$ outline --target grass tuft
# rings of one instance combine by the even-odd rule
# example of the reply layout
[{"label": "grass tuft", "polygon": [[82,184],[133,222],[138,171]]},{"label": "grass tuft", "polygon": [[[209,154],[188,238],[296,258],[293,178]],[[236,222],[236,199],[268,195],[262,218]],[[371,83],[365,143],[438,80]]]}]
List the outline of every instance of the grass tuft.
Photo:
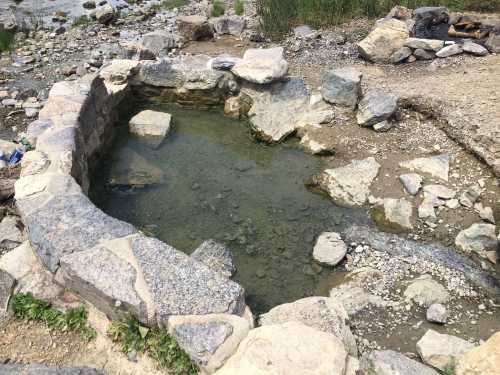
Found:
[{"label": "grass tuft", "polygon": [[0,52],[5,51],[11,50],[13,48],[14,38],[14,34],[13,32],[0,30]]},{"label": "grass tuft", "polygon": [[160,9],[170,10],[184,6],[187,4],[187,0],[164,0],[157,4],[156,4],[150,7],[150,9],[157,11],[162,10]]},{"label": "grass tuft", "polygon": [[173,337],[164,329],[150,329],[140,325],[139,321],[134,316],[130,315],[121,320],[112,322],[108,331],[109,336],[116,342],[120,343],[122,351],[127,354],[134,351],[140,353],[146,353],[151,357],[163,368],[168,369],[169,373],[176,375],[194,375],[198,373],[198,367],[191,361],[189,357],[179,346]]},{"label": "grass tuft", "polygon": [[240,16],[244,14],[244,0],[235,0],[234,6],[234,10],[236,15]]},{"label": "grass tuft", "polygon": [[82,15],[80,16],[75,18],[72,25],[75,26],[81,26],[90,24],[93,21],[86,15]]},{"label": "grass tuft", "polygon": [[214,0],[212,6],[212,17],[219,17],[223,15],[224,15],[226,8],[224,3],[220,0]]},{"label": "grass tuft", "polygon": [[17,319],[42,322],[50,328],[66,332],[77,332],[85,339],[89,341],[95,338],[96,334],[95,330],[88,325],[87,320],[87,313],[84,306],[70,309],[65,312],[60,311],[52,308],[48,302],[34,298],[31,293],[18,293],[13,295],[10,301],[10,307]]}]

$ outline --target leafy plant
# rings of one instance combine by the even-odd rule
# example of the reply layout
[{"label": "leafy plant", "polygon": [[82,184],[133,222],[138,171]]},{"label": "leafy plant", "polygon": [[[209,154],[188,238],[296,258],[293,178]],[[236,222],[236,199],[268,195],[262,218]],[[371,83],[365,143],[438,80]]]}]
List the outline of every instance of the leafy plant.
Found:
[{"label": "leafy plant", "polygon": [[10,307],[17,319],[42,322],[52,329],[56,329],[65,332],[78,332],[85,340],[91,340],[95,338],[96,334],[95,330],[88,325],[87,320],[87,313],[84,306],[70,309],[65,312],[60,311],[52,308],[48,302],[34,298],[31,293],[25,294],[21,293],[14,294],[10,301]]},{"label": "leafy plant", "polygon": [[455,375],[456,371],[456,363],[454,359],[453,359],[444,367],[443,371],[443,375]]},{"label": "leafy plant", "polygon": [[244,0],[235,0],[234,6],[234,10],[236,15],[240,16],[244,14]]},{"label": "leafy plant", "polygon": [[217,17],[221,16],[225,13],[226,7],[225,9],[225,4],[220,0],[214,0],[212,6],[212,15],[213,17]]},{"label": "leafy plant", "polygon": [[198,373],[198,368],[190,359],[188,355],[181,349],[175,340],[166,330],[157,328],[151,329],[140,325],[139,321],[134,316],[130,315],[121,320],[112,322],[108,331],[108,333],[113,340],[121,344],[121,348],[124,353],[129,353],[133,351],[146,353],[159,363],[160,366],[169,370],[169,372],[175,375],[194,375]]}]

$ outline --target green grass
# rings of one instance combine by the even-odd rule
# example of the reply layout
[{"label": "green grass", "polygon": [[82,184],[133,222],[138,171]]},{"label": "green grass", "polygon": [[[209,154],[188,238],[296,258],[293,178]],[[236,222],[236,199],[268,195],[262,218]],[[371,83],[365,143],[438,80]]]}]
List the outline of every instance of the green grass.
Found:
[{"label": "green grass", "polygon": [[50,328],[66,332],[78,332],[85,340],[91,340],[95,338],[96,334],[95,330],[88,325],[87,320],[87,313],[84,306],[70,309],[65,312],[60,311],[52,308],[49,303],[35,298],[29,293],[26,294],[18,293],[13,295],[10,301],[10,307],[17,319],[41,322],[45,324]]},{"label": "green grass", "polygon": [[212,6],[212,17],[219,17],[223,15],[224,15],[226,8],[224,3],[220,0],[214,0]]},{"label": "green grass", "polygon": [[132,316],[128,316],[122,320],[112,322],[110,327],[108,333],[113,340],[121,345],[122,351],[127,354],[134,351],[138,353],[146,353],[156,361],[161,367],[167,369],[172,375],[194,375],[198,373],[198,367],[191,361],[189,357],[179,346],[173,337],[164,329],[150,329],[141,325],[136,318]]},{"label": "green grass", "polygon": [[455,375],[456,371],[456,363],[454,359],[452,359],[444,368],[442,374],[445,375]]},{"label": "green grass", "polygon": [[90,24],[93,21],[86,15],[81,15],[83,16],[76,17],[74,20],[72,25],[75,26],[81,26]]},{"label": "green grass", "polygon": [[14,33],[0,30],[0,52],[5,51],[11,50],[13,47],[14,37]]},{"label": "green grass", "polygon": [[162,0],[160,4],[156,4],[150,7],[150,9],[157,11],[161,10],[162,9],[170,10],[172,9],[181,7],[187,4],[187,0]]},{"label": "green grass", "polygon": [[244,14],[244,0],[235,0],[234,6],[234,10],[236,15],[240,16]]},{"label": "green grass", "polygon": [[455,11],[471,10],[476,11],[495,11],[500,10],[500,0],[257,0],[257,10],[260,16],[263,30],[270,37],[280,36],[289,31],[293,25],[302,24],[307,24],[314,27],[324,27],[339,24],[360,17],[377,17],[384,16],[394,5],[401,5],[413,9],[422,6],[432,6],[441,5]]}]

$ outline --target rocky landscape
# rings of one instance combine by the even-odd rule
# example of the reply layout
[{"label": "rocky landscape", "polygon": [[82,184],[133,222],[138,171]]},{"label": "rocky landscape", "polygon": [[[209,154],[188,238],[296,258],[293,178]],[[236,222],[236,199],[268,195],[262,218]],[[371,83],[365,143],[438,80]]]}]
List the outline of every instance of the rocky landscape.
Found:
[{"label": "rocky landscape", "polygon": [[[0,373],[109,374],[184,373],[174,368],[162,369],[140,350],[121,347],[112,336],[112,323],[132,314],[145,331],[159,327],[169,334],[201,373],[232,374],[497,374],[500,363],[500,283],[499,278],[500,154],[500,14],[454,13],[443,7],[408,9],[396,6],[386,17],[375,21],[364,19],[318,31],[304,24],[279,41],[271,41],[262,34],[253,2],[245,2],[243,14],[234,2],[224,3],[225,13],[213,18],[217,2],[66,2],[25,1],[1,10],[0,31],[11,38],[11,48],[2,52],[0,62],[0,199]],[[187,106],[224,108],[224,114],[243,121],[256,141],[272,144],[296,141],[302,150],[322,160],[323,170],[304,182],[313,192],[326,195],[335,206],[363,209],[370,224],[352,222],[341,232],[318,233],[306,268],[312,274],[335,268],[335,277],[317,288],[317,294],[274,307],[256,317],[246,304],[244,287],[231,279],[236,271],[229,247],[208,239],[189,256],[100,210],[87,197],[91,175],[112,141],[115,124],[129,97],[172,102]],[[82,304],[88,309],[88,323],[97,333],[89,342],[70,332],[55,332],[34,319],[25,325],[9,306],[16,295],[29,293],[63,311]],[[160,142],[175,130],[169,114],[147,110],[131,118],[130,133]],[[148,166],[126,180],[129,186],[143,186],[158,178]]]}]

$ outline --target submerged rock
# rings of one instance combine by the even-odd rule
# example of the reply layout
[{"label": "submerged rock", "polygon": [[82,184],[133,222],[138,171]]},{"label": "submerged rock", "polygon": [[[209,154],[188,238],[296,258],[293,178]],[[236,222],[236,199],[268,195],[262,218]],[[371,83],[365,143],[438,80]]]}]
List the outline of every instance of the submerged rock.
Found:
[{"label": "submerged rock", "polygon": [[151,163],[133,150],[128,148],[122,148],[116,156],[116,162],[112,163],[112,165],[107,183],[108,186],[113,187],[124,187],[141,188],[150,185],[159,184],[163,182],[163,171]]},{"label": "submerged rock", "polygon": [[316,330],[298,322],[288,322],[283,324],[264,326],[251,330],[247,337],[242,341],[237,351],[216,374],[221,375],[259,375],[274,374],[303,375],[308,373],[318,375],[345,375],[347,353],[341,341],[333,335]]},{"label": "submerged rock", "polygon": [[341,262],[345,256],[347,252],[347,246],[342,240],[339,234],[334,232],[325,232],[320,235],[317,240],[313,250],[313,257],[318,263],[330,266],[334,266]]},{"label": "submerged rock", "polygon": [[361,95],[361,84],[362,74],[358,71],[352,68],[346,68],[342,69],[333,69],[327,72],[323,77],[321,87],[321,94],[325,101],[334,104],[355,108]]},{"label": "submerged rock", "polygon": [[324,170],[320,177],[319,186],[325,190],[336,204],[351,206],[360,206],[366,203],[370,191],[370,187],[375,178],[377,177],[380,166],[373,157],[362,160],[354,160],[346,166],[337,168]]},{"label": "submerged rock", "polygon": [[409,36],[409,32],[405,22],[395,19],[389,19],[377,24],[376,28],[364,39],[358,43],[358,49],[362,57],[372,62],[381,63],[390,63],[392,55],[403,46]]},{"label": "submerged rock", "polygon": [[412,301],[424,307],[428,307],[436,303],[446,303],[450,298],[449,294],[443,286],[432,278],[430,275],[423,275],[414,280],[407,288],[404,292],[404,296],[407,301]]},{"label": "submerged rock", "polygon": [[389,350],[384,350],[382,351],[374,351],[363,355],[360,361],[360,366],[361,370],[370,375],[439,375],[439,373],[431,368],[409,358],[397,352]]},{"label": "submerged rock", "polygon": [[234,275],[236,271],[236,267],[234,263],[233,255],[228,247],[213,240],[206,240],[191,254],[191,258],[192,258],[204,264],[214,271],[219,273],[228,278]]},{"label": "submerged rock", "polygon": [[288,64],[284,58],[284,49],[281,47],[274,47],[276,48],[262,49],[249,49],[245,52],[242,60],[237,62],[231,70],[233,74],[249,82],[260,84],[267,84],[284,77],[288,70]]},{"label": "submerged rock", "polygon": [[441,334],[433,330],[428,330],[425,334],[416,344],[417,351],[424,363],[444,372],[447,367],[457,363],[462,356],[474,347],[474,344],[460,338],[451,335]]},{"label": "submerged rock", "polygon": [[165,138],[170,131],[171,115],[167,113],[149,110],[145,110],[140,112],[131,119],[129,123],[129,129],[131,133],[141,136],[149,136],[156,137]]},{"label": "submerged rock", "polygon": [[350,355],[357,356],[357,346],[353,335],[348,325],[348,316],[343,306],[331,298],[325,297],[308,297],[294,302],[281,305],[274,307],[267,313],[260,316],[260,323],[262,326],[283,324],[287,322],[296,321],[320,331],[334,335],[342,341],[346,349]]},{"label": "submerged rock", "polygon": [[398,99],[397,96],[378,89],[372,89],[368,91],[360,102],[357,115],[357,123],[362,126],[369,127],[388,119],[396,112]]},{"label": "submerged rock", "polygon": [[450,156],[445,154],[440,155],[426,158],[419,158],[409,161],[401,162],[400,167],[415,171],[422,173],[428,174],[432,176],[443,180],[448,182]]}]

